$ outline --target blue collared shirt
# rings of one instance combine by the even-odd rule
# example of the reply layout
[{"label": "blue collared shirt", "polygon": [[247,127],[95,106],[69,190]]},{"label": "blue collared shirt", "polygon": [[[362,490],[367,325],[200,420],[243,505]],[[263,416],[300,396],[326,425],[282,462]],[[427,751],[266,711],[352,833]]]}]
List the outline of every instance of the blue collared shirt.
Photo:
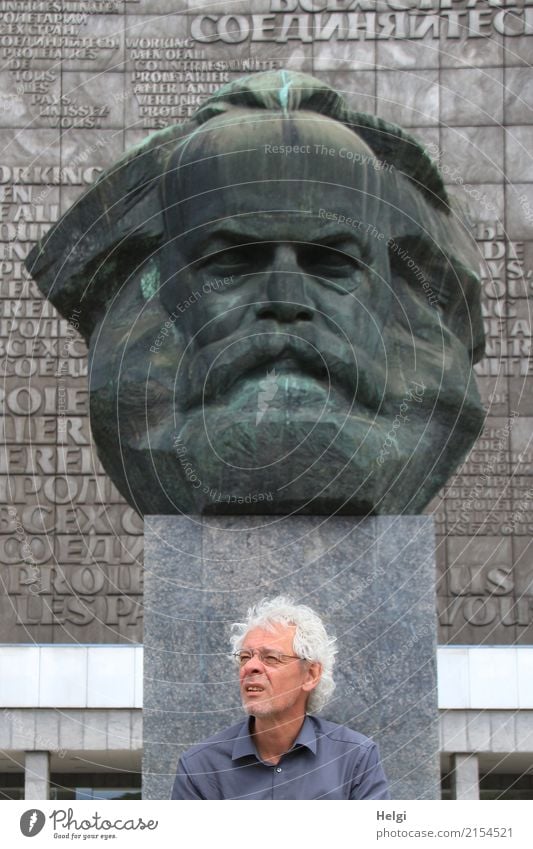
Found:
[{"label": "blue collared shirt", "polygon": [[389,799],[388,783],[380,763],[377,745],[370,739],[348,728],[308,714],[290,751],[284,754],[275,766],[261,760],[250,732],[248,719],[222,731],[190,749],[180,758],[171,798],[183,800],[196,799],[217,800],[226,799],[281,800],[344,799]]}]

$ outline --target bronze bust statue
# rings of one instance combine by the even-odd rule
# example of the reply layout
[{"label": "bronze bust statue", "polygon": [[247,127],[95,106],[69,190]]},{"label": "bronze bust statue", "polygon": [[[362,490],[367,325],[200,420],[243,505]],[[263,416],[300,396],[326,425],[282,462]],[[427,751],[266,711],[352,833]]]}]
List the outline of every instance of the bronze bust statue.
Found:
[{"label": "bronze bust statue", "polygon": [[311,76],[283,71],[254,74],[229,84],[208,99],[188,123],[156,132],[107,170],[50,231],[28,258],[27,269],[64,317],[75,315],[89,347],[91,427],[101,460],[118,489],[140,513],[375,514],[420,512],[453,472],[479,433],[484,416],[471,368],[484,349],[475,246],[457,211],[451,205],[438,171],[418,142],[399,128],[367,114],[351,111],[337,92]]}]

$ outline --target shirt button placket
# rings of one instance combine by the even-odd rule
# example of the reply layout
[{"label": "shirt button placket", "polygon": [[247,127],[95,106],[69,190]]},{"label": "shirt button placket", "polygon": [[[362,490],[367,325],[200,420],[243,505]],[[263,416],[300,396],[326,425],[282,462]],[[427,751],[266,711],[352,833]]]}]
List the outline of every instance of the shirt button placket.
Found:
[{"label": "shirt button placket", "polygon": [[274,800],[276,797],[276,779],[277,775],[281,773],[283,769],[279,766],[274,766],[272,772],[272,799]]}]

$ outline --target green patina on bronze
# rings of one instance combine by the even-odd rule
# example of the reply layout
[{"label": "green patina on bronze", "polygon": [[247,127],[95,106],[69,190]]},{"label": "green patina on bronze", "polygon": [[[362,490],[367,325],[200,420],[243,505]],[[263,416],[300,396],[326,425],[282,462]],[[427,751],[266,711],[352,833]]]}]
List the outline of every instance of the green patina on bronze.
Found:
[{"label": "green patina on bronze", "polygon": [[91,426],[102,463],[120,491],[140,513],[348,513],[419,513],[456,469],[480,431],[484,418],[471,367],[484,348],[475,245],[448,197],[437,169],[417,141],[398,127],[348,108],[340,94],[312,76],[283,71],[256,74],[226,85],[206,101],[188,123],[156,132],[109,168],[31,253],[26,266],[40,287],[67,319],[76,307],[77,319],[89,346]]},{"label": "green patina on bronze", "polygon": [[142,275],[140,284],[143,298],[148,301],[157,294],[160,284],[159,269],[154,261],[150,261]]}]

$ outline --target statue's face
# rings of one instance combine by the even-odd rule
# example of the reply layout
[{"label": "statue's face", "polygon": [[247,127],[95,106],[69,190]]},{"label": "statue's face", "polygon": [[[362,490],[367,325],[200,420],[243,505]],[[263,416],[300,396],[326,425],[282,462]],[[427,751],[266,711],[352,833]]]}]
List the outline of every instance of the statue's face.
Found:
[{"label": "statue's face", "polygon": [[[390,266],[388,242],[423,218],[423,202],[408,190],[397,204],[398,190],[408,181],[381,168],[368,148],[353,132],[326,118],[305,112],[289,122],[269,113],[247,113],[247,120],[212,119],[175,157],[164,187],[167,240],[155,261],[159,264],[158,287],[118,355],[110,342],[132,305],[119,302],[95,348],[93,431],[104,430],[99,414],[118,397],[120,449],[134,499],[141,512],[229,512],[394,513],[419,511],[449,475],[480,425],[481,415],[466,348],[443,323],[439,304],[429,302],[427,288],[417,291]],[[118,373],[112,389],[98,377],[104,370]]]},{"label": "statue's face", "polygon": [[[267,151],[277,145],[264,142],[264,123],[247,130],[253,149],[247,155],[211,157],[167,189],[166,200],[170,205],[189,193],[192,200],[168,209],[170,245],[164,256],[161,299],[169,314],[177,310],[180,326],[189,343],[177,375],[178,393],[184,409],[210,408],[217,405],[257,414],[257,388],[274,369],[279,379],[270,412],[300,414],[299,406],[314,405],[317,418],[332,409],[346,412],[351,405],[377,410],[384,387],[373,364],[384,360],[383,329],[391,303],[386,241],[389,224],[379,201],[379,177],[373,169],[347,158],[327,157],[313,151],[322,136],[315,126],[295,135],[303,152],[284,154]],[[352,133],[332,125],[329,144],[373,159],[369,150]],[[187,159],[203,158],[193,144]]]}]

